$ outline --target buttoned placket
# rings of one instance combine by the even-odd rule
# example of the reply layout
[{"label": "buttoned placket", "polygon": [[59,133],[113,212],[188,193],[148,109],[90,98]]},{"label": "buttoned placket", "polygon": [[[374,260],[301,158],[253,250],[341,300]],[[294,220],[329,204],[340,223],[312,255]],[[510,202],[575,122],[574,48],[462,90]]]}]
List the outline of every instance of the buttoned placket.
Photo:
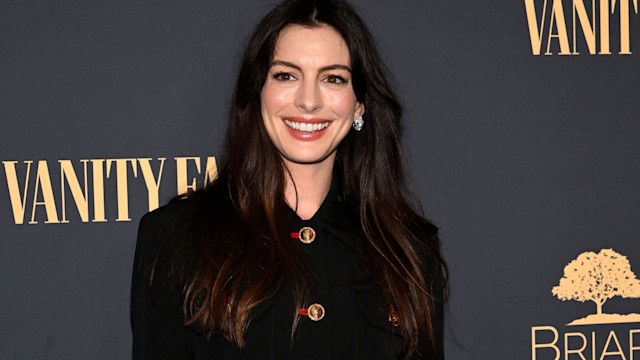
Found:
[{"label": "buttoned placket", "polygon": [[[377,293],[371,290],[361,294],[354,286],[361,283],[367,277],[362,258],[362,254],[355,236],[357,228],[353,228],[356,218],[349,220],[345,205],[338,200],[336,189],[332,183],[332,188],[317,212],[309,220],[303,220],[290,208],[290,237],[299,251],[310,279],[315,279],[316,288],[309,284],[312,291],[307,303],[301,305],[296,312],[301,316],[296,335],[303,344],[306,351],[322,353],[326,355],[337,354],[349,354],[350,359],[360,359],[360,339],[365,341],[371,330],[361,322],[377,318],[376,312],[384,311],[384,303],[377,305]],[[390,328],[397,313],[389,312],[390,318],[387,320]],[[354,341],[345,341],[344,335],[350,336]],[[367,320],[361,319],[364,313]]]},{"label": "buttoned placket", "polygon": [[325,254],[326,246],[321,242],[324,240],[320,223],[312,218],[309,220],[303,220],[299,219],[293,223],[296,231],[292,231],[291,238],[297,242],[297,246],[304,258],[313,273],[311,275],[315,277],[316,283],[315,291],[311,295],[316,297],[311,299],[310,304],[306,304],[306,306],[297,310],[298,314],[303,316],[314,322],[322,321],[327,314],[328,308],[321,302],[325,291],[324,286],[327,282],[327,267]]},{"label": "buttoned placket", "polygon": [[296,215],[291,226],[291,240],[295,242],[305,264],[304,269],[309,272],[309,281],[315,282],[309,285],[311,292],[308,301],[297,309],[297,314],[302,317],[298,326],[299,336],[306,338],[305,347],[317,348],[317,353],[331,353],[331,332],[333,320],[329,298],[330,294],[329,283],[329,271],[327,261],[327,241],[321,221],[318,218],[320,210],[310,220],[302,220]]}]

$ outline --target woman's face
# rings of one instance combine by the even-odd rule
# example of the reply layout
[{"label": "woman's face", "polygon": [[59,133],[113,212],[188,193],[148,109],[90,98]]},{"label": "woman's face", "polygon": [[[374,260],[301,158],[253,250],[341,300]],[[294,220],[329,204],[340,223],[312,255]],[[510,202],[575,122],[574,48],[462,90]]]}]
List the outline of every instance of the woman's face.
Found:
[{"label": "woman's face", "polygon": [[261,110],[265,127],[271,140],[287,163],[292,164],[333,164],[337,147],[347,134],[355,117],[364,114],[364,106],[357,101],[352,85],[350,54],[343,38],[330,26],[321,26],[312,28],[293,25],[282,30],[278,38],[269,72],[261,93]]}]

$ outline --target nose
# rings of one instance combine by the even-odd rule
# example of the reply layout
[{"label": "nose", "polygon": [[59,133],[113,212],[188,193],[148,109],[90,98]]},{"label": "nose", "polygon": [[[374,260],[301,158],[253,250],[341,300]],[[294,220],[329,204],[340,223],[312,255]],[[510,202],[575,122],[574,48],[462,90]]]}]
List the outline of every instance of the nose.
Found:
[{"label": "nose", "polygon": [[311,113],[315,112],[321,108],[323,103],[322,98],[318,84],[314,81],[303,80],[300,85],[296,92],[295,105],[298,108],[306,112],[307,113]]}]

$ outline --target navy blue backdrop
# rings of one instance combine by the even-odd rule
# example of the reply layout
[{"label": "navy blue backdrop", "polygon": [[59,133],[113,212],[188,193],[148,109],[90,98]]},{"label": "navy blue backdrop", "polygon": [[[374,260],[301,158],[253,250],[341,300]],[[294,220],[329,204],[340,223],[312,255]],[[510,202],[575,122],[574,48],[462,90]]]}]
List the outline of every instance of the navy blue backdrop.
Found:
[{"label": "navy blue backdrop", "polygon": [[[413,186],[427,215],[441,227],[444,253],[451,269],[450,298],[447,314],[446,351],[448,359],[627,359],[640,356],[640,291],[635,274],[640,271],[640,123],[638,117],[640,94],[640,34],[637,2],[594,0],[452,1],[442,2],[409,0],[400,2],[360,0],[354,2],[374,33],[406,110],[403,138]],[[125,359],[130,357],[129,286],[137,224],[142,215],[186,187],[204,184],[206,168],[218,157],[234,76],[242,47],[253,25],[273,4],[261,1],[69,1],[3,0],[0,4],[0,288],[0,359]],[[606,297],[601,315],[589,292]],[[584,264],[564,274],[565,266],[589,250],[577,263]],[[578,280],[571,273],[587,272],[587,265],[593,271]],[[583,288],[573,291],[567,284],[572,280]],[[585,317],[585,325],[566,325]]]}]

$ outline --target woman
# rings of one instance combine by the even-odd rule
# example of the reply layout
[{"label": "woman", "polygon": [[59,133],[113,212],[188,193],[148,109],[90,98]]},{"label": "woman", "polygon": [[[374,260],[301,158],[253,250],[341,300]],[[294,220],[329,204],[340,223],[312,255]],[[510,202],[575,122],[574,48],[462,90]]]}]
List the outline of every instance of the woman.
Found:
[{"label": "woman", "polygon": [[245,51],[235,91],[223,160],[215,183],[144,216],[140,224],[132,292],[132,319],[135,359],[442,359],[442,261],[438,251],[437,229],[409,206],[401,190],[402,163],[399,146],[400,107],[389,85],[371,36],[353,9],[342,0],[289,0],[272,10],[258,25]]}]

